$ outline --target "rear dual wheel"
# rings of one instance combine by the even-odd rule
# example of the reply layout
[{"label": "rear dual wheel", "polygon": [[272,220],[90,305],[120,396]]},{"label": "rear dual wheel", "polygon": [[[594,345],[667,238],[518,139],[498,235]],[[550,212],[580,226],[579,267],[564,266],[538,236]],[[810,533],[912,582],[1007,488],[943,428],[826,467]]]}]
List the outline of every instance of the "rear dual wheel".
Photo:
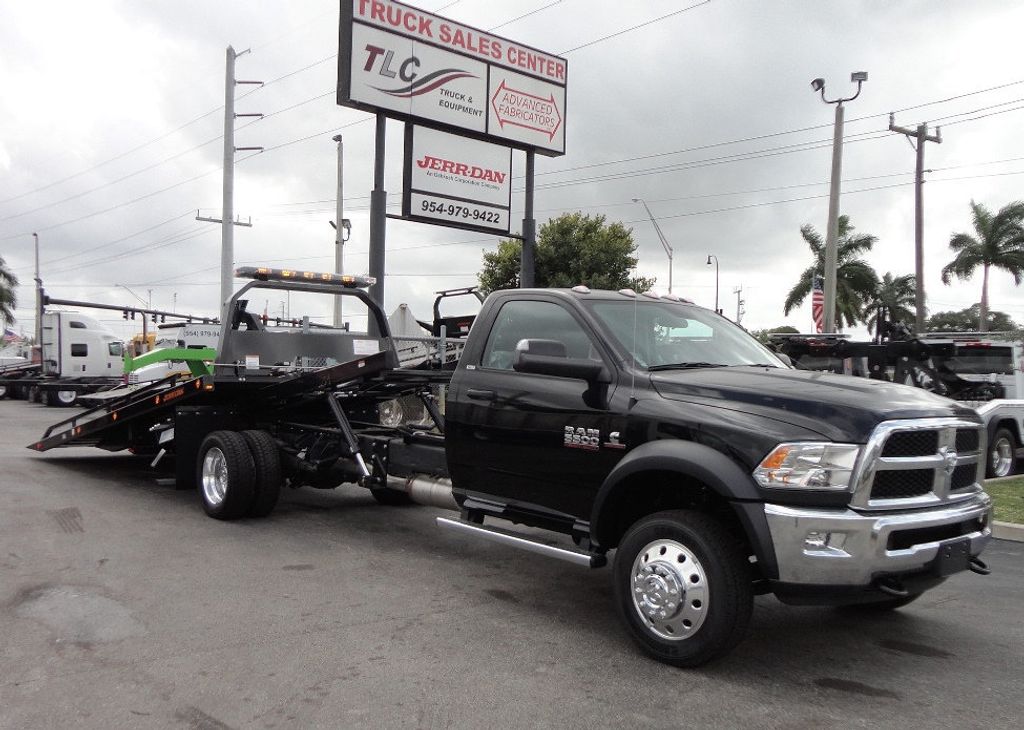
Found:
[{"label": "rear dual wheel", "polygon": [[210,433],[202,442],[197,461],[197,481],[204,509],[208,515],[217,519],[230,520],[246,516],[262,517],[270,513],[276,504],[282,479],[277,446],[272,437],[264,431],[251,431],[237,432],[223,430]]}]

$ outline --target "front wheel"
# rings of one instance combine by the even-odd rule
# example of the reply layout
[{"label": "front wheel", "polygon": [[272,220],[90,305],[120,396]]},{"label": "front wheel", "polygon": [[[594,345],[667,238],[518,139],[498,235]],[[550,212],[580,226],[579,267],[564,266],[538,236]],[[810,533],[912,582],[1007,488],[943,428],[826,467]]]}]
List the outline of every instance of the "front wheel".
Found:
[{"label": "front wheel", "polygon": [[613,569],[616,601],[620,616],[634,640],[648,653],[658,660],[680,667],[696,667],[725,654],[743,638],[752,612],[753,594],[748,562],[736,539],[718,522],[705,514],[681,510],[656,513],[640,520],[627,531],[616,552]]},{"label": "front wheel", "polygon": [[205,438],[200,446],[197,463],[197,479],[204,509],[208,515],[217,519],[228,520],[244,516],[254,502],[255,464],[246,441],[240,433],[221,430],[212,432]]},{"label": "front wheel", "polygon": [[1016,472],[1016,454],[1017,444],[1013,434],[1008,428],[997,429],[989,446],[989,456],[986,476],[990,478],[996,478],[1010,476]]}]

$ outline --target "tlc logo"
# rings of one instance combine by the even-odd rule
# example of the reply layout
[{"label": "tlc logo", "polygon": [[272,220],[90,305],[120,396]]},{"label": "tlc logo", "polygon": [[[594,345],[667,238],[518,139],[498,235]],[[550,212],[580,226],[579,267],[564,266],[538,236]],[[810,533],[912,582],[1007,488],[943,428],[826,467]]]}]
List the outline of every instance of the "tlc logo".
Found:
[{"label": "tlc logo", "polygon": [[383,56],[378,73],[382,76],[389,78],[399,77],[402,81],[411,82],[416,79],[417,73],[415,69],[420,66],[420,60],[414,56],[410,56],[400,63],[396,72],[393,66],[395,52],[372,45],[367,45],[365,49],[368,53],[367,59],[363,71],[371,72],[378,58]]}]

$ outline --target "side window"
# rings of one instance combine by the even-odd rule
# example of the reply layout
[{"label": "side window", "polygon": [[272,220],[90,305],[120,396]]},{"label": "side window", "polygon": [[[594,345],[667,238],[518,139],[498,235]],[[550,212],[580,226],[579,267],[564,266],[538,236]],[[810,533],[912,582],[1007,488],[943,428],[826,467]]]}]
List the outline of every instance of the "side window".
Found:
[{"label": "side window", "polygon": [[110,342],[108,345],[108,350],[110,356],[119,357],[123,356],[123,350],[122,343],[118,342]]},{"label": "side window", "polygon": [[88,357],[88,344],[71,344],[71,357]]},{"label": "side window", "polygon": [[88,329],[85,323],[78,321],[69,321],[69,328],[80,329]]},{"label": "side window", "polygon": [[600,359],[587,333],[566,309],[552,302],[532,301],[511,301],[503,305],[490,332],[481,363],[483,367],[511,370],[516,344],[523,339],[548,339],[565,343],[568,357],[579,358]]}]

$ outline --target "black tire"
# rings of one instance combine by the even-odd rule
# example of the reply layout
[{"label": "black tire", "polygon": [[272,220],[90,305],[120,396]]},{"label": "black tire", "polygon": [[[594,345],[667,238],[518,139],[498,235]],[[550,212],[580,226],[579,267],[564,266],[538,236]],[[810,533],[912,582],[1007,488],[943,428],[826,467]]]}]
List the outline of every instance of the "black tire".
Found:
[{"label": "black tire", "polygon": [[27,391],[26,399],[30,402],[39,403],[41,402],[41,389],[36,385],[31,385],[33,386],[28,386]]},{"label": "black tire", "polygon": [[247,430],[242,433],[254,462],[255,470],[254,497],[247,514],[253,517],[265,517],[272,512],[278,501],[283,480],[278,445],[268,432],[260,430]]},{"label": "black tire", "polygon": [[245,516],[254,501],[255,464],[244,437],[236,432],[220,430],[212,432],[203,440],[198,453],[197,464],[197,483],[204,509],[208,515],[216,519],[229,520]]},{"label": "black tire", "polygon": [[842,606],[843,609],[853,609],[865,611],[886,611],[899,609],[911,603],[921,597],[924,593],[916,593],[903,597],[892,597],[868,602],[849,604]]},{"label": "black tire", "polygon": [[73,390],[57,390],[49,392],[49,402],[46,404],[61,407],[70,407],[77,404],[78,396],[78,392]]},{"label": "black tire", "polygon": [[989,445],[986,466],[986,477],[995,478],[1011,476],[1016,473],[1016,466],[1017,462],[1016,453],[1018,445],[1012,431],[1006,428],[997,428]]},{"label": "black tire", "polygon": [[613,568],[615,597],[620,616],[630,634],[643,650],[660,661],[679,667],[696,667],[724,655],[745,636],[753,605],[753,594],[749,563],[737,540],[719,522],[702,513],[679,510],[661,512],[642,518],[627,531],[616,552]]},{"label": "black tire", "polygon": [[47,406],[51,406],[51,395],[50,391],[46,390],[41,390],[39,393],[39,401],[42,405]]}]

